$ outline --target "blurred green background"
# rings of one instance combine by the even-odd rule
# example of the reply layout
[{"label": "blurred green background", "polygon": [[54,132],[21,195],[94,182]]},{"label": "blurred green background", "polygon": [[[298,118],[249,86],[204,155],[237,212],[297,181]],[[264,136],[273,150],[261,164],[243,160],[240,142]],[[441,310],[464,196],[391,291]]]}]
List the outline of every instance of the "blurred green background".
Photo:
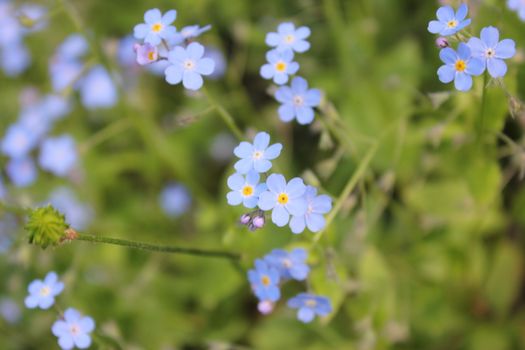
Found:
[{"label": "blurred green background", "polygon": [[[0,126],[2,131],[17,118],[20,107],[16,102],[23,87],[34,86],[44,93],[50,91],[47,63],[58,45],[71,33],[82,31],[99,47],[104,63],[119,76],[127,75],[114,58],[117,41],[129,34],[148,8],[177,9],[176,26],[212,24],[213,29],[198,40],[223,50],[227,61],[227,74],[218,81],[205,80],[206,89],[230,112],[249,138],[262,129],[285,147],[275,166],[288,177],[300,175],[336,199],[374,143],[380,145],[366,171],[317,246],[310,231],[297,235],[271,224],[253,234],[236,223],[243,210],[226,205],[226,179],[233,171],[233,156],[213,157],[216,137],[230,132],[204,94],[187,95],[181,86],[170,86],[160,77],[145,73],[121,92],[119,105],[108,110],[87,111],[77,102],[70,116],[57,124],[53,133],[72,133],[81,148],[82,175],[68,183],[83,201],[91,204],[96,212],[89,233],[153,242],[242,252],[244,270],[275,247],[306,246],[312,268],[307,289],[330,298],[335,309],[329,318],[302,325],[283,301],[306,287],[290,281],[283,289],[283,298],[270,316],[260,316],[244,272],[225,260],[151,253],[80,242],[45,250],[27,244],[26,233],[20,229],[10,250],[0,256],[0,298],[12,298],[21,308],[21,319],[13,325],[0,318],[0,349],[58,349],[50,328],[57,315],[52,311],[28,310],[22,305],[28,283],[54,269],[67,285],[58,302],[62,308],[72,306],[93,317],[102,336],[96,337],[93,349],[447,349],[492,350],[525,348],[525,295],[524,262],[525,194],[522,178],[525,160],[522,138],[525,114],[515,103],[509,112],[509,96],[496,83],[489,86],[483,141],[476,140],[483,80],[477,77],[472,92],[460,94],[437,80],[438,51],[426,27],[440,5],[438,1],[398,0],[324,0],[264,1],[230,0],[127,1],[69,0],[79,19],[77,24],[61,9],[62,1],[35,2],[56,10],[46,29],[26,39],[33,58],[32,67],[17,80],[0,75]],[[301,75],[324,92],[325,100],[313,126],[281,123],[268,83],[258,75],[267,49],[263,37],[284,20],[311,27],[311,50],[297,57]],[[503,38],[514,38],[519,49],[504,80],[510,96],[525,101],[525,24],[500,1],[469,1],[472,33],[476,35],[483,26],[498,26]],[[192,211],[177,220],[168,219],[159,208],[158,194],[169,180],[186,184],[192,195]],[[67,182],[41,172],[35,185],[23,190],[8,186],[14,203],[29,206],[43,202],[54,187]],[[121,131],[91,146],[94,134],[114,123],[122,123]]]}]

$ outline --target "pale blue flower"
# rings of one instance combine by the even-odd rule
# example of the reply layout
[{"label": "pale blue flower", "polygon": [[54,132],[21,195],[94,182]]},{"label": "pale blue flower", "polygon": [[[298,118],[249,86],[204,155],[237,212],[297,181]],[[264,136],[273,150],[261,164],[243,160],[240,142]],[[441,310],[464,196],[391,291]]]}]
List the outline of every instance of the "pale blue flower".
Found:
[{"label": "pale blue flower", "polygon": [[307,204],[307,209],[305,215],[293,216],[290,222],[290,227],[293,233],[302,233],[306,227],[313,232],[318,232],[324,228],[326,223],[323,215],[329,212],[332,207],[332,199],[327,195],[317,195],[317,189],[311,186],[306,186],[306,189],[304,197]]},{"label": "pale blue flower", "polygon": [[29,284],[28,289],[29,295],[25,299],[25,303],[26,307],[31,308],[36,308],[47,309],[51,307],[55,301],[55,297],[61,293],[64,288],[64,284],[58,280],[58,275],[54,272],[49,272],[43,281],[38,279],[34,280]]},{"label": "pale blue flower", "polygon": [[144,45],[138,45],[136,48],[136,62],[140,65],[144,65],[152,63],[158,60],[159,55],[157,47],[155,46],[150,45],[149,43],[145,43]]},{"label": "pale blue flower", "polygon": [[275,159],[279,156],[282,149],[282,144],[278,143],[269,146],[270,140],[270,135],[265,132],[259,132],[254,139],[253,144],[243,141],[234,149],[234,153],[240,160],[235,163],[234,167],[238,173],[245,174],[253,169],[260,173],[268,171],[272,166],[271,160]]},{"label": "pale blue flower", "polygon": [[299,68],[299,64],[293,61],[294,56],[293,51],[289,49],[281,51],[275,49],[267,52],[266,57],[268,63],[263,65],[260,70],[260,74],[263,78],[268,79],[273,79],[274,83],[281,85],[285,84],[289,80],[289,75],[293,75],[297,72]]},{"label": "pale blue flower", "polygon": [[483,73],[484,69],[484,64],[480,59],[472,57],[469,47],[465,43],[460,43],[457,52],[450,48],[445,48],[440,51],[440,58],[445,64],[438,69],[439,80],[444,83],[449,83],[454,81],[456,89],[460,91],[468,91],[472,86],[472,75],[477,76]]},{"label": "pale blue flower", "polygon": [[307,209],[307,204],[304,195],[306,188],[302,179],[295,177],[287,183],[283,175],[277,174],[271,174],[268,178],[266,182],[268,190],[260,194],[258,205],[261,210],[272,210],[272,220],[277,226],[282,227],[289,223],[290,215],[300,216],[305,214]]},{"label": "pale blue flower", "polygon": [[90,334],[95,330],[95,321],[90,317],[81,315],[80,312],[73,308],[68,308],[64,313],[63,318],[56,321],[52,327],[52,332],[58,339],[59,346],[64,350],[69,350],[74,348],[85,349],[90,347],[92,341]]},{"label": "pale blue flower", "polygon": [[266,44],[272,47],[276,47],[277,50],[283,50],[290,49],[301,54],[310,48],[310,43],[304,39],[309,37],[311,33],[309,28],[305,26],[300,27],[296,29],[293,23],[285,22],[287,23],[281,23],[278,27],[277,32],[271,32],[267,34],[265,40]]},{"label": "pale blue flower", "polygon": [[191,205],[191,196],[189,191],[184,185],[176,183],[171,183],[163,189],[160,195],[159,199],[160,205],[166,214],[171,217],[178,217],[182,215],[187,212]]},{"label": "pale blue flower", "polygon": [[5,74],[10,77],[14,77],[19,75],[25,71],[29,66],[31,62],[31,57],[28,50],[26,46],[21,43],[16,43],[4,48],[0,53],[0,64]]},{"label": "pale blue flower", "polygon": [[177,12],[174,10],[170,10],[163,15],[160,10],[155,8],[145,12],[144,19],[145,23],[139,24],[134,27],[134,36],[138,39],[144,39],[145,42],[155,46],[160,44],[162,40],[170,40],[176,33],[176,28],[171,25],[175,20]]},{"label": "pale blue flower", "polygon": [[54,138],[49,138],[43,141],[41,148],[39,159],[39,164],[43,169],[51,172],[57,176],[63,177],[69,174],[76,164],[78,159],[78,155],[74,139],[68,135],[64,135]]},{"label": "pale blue flower", "polygon": [[467,26],[471,23],[471,19],[465,19],[468,12],[468,8],[467,4],[463,3],[458,9],[456,13],[451,6],[444,6],[439,8],[436,13],[438,20],[434,20],[429,22],[428,27],[428,32],[435,34],[439,34],[443,36],[447,36],[452,35],[458,32]]},{"label": "pale blue flower", "polygon": [[19,322],[21,318],[22,313],[19,306],[17,302],[10,298],[2,298],[0,301],[0,314],[5,321],[10,324],[14,324]]},{"label": "pale blue flower", "polygon": [[321,99],[321,92],[317,89],[308,89],[308,83],[303,77],[294,77],[291,83],[291,87],[286,86],[282,86],[275,92],[275,98],[282,104],[279,108],[278,111],[280,118],[283,122],[289,122],[295,118],[297,119],[298,123],[303,125],[312,123],[314,116],[314,112],[313,108],[319,106]]},{"label": "pale blue flower", "polygon": [[264,260],[258,259],[255,262],[255,269],[249,270],[248,273],[248,278],[252,289],[257,298],[262,301],[266,300],[274,302],[280,299],[280,295],[279,284],[280,276],[277,269],[268,265]]},{"label": "pale blue flower", "polygon": [[232,175],[227,179],[228,186],[232,191],[227,194],[227,198],[228,204],[235,206],[242,203],[246,208],[255,208],[258,202],[260,193],[266,190],[266,185],[263,183],[259,184],[260,176],[256,171],[252,170],[244,176],[238,173]]},{"label": "pale blue flower", "polygon": [[179,45],[183,43],[187,40],[198,37],[203,33],[211,29],[211,25],[207,25],[201,28],[199,25],[189,25],[191,26],[186,26],[176,33],[170,41],[170,45]]},{"label": "pale blue flower", "polygon": [[168,53],[168,61],[172,64],[165,70],[166,80],[168,83],[173,85],[182,82],[185,88],[191,90],[197,90],[201,88],[203,84],[202,75],[206,76],[212,74],[216,65],[212,59],[203,57],[205,48],[201,44],[194,42],[185,47],[177,46]]},{"label": "pale blue flower", "polygon": [[506,39],[499,41],[499,32],[497,28],[490,26],[491,27],[486,27],[481,30],[480,38],[473,37],[469,39],[468,44],[473,57],[479,58],[483,63],[483,69],[486,67],[490,75],[494,78],[503,77],[507,71],[506,63],[502,60],[508,59],[514,56],[516,52],[514,40]]},{"label": "pale blue flower", "polygon": [[329,299],[325,297],[315,295],[308,293],[301,293],[296,296],[290,299],[287,303],[289,307],[294,309],[298,309],[297,317],[300,321],[304,323],[308,323],[312,321],[316,315],[321,316],[325,316],[329,314],[332,310],[331,304]]}]

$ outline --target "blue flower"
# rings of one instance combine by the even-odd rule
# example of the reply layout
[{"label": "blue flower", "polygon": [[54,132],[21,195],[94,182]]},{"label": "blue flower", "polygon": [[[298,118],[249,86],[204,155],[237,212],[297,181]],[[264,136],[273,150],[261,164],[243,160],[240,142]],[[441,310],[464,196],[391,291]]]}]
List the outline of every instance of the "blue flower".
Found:
[{"label": "blue flower", "polygon": [[259,184],[260,176],[256,171],[252,170],[245,176],[238,173],[231,175],[228,179],[228,186],[232,191],[227,194],[228,205],[229,204],[233,206],[243,203],[246,208],[252,208],[256,207],[258,202],[260,193],[266,190],[266,185],[263,183]]},{"label": "blue flower", "polygon": [[21,318],[21,311],[19,306],[17,302],[10,298],[2,298],[0,301],[0,314],[5,321],[11,324],[14,324],[19,322]]},{"label": "blue flower", "polygon": [[187,40],[198,37],[203,33],[211,29],[211,25],[207,25],[201,28],[199,25],[189,25],[191,26],[186,26],[176,33],[170,41],[170,45],[179,45],[183,43]]},{"label": "blue flower", "polygon": [[302,53],[306,51],[310,48],[310,43],[304,39],[308,38],[310,35],[310,29],[305,26],[300,27],[296,29],[293,23],[285,22],[287,23],[282,23],[278,26],[277,33],[273,32],[267,33],[265,41],[268,46],[275,47],[279,50],[291,49],[292,50],[299,53]]},{"label": "blue flower", "polygon": [[280,278],[278,270],[270,266],[264,261],[258,258],[255,262],[255,269],[249,270],[248,273],[248,279],[251,284],[252,289],[257,298],[262,301],[265,300],[274,302],[280,299],[279,282]]},{"label": "blue flower", "polygon": [[61,119],[69,113],[71,109],[71,105],[69,101],[65,98],[60,95],[46,95],[39,105],[43,112],[49,120],[54,121]]},{"label": "blue flower", "polygon": [[507,67],[503,59],[508,59],[514,56],[516,52],[514,40],[506,39],[499,41],[499,32],[497,28],[491,26],[482,28],[480,38],[471,38],[467,43],[472,53],[472,56],[480,59],[483,63],[483,70],[486,67],[490,75],[495,78],[503,77],[507,71]]},{"label": "blue flower", "polygon": [[79,59],[87,53],[89,49],[89,45],[86,39],[82,35],[74,33],[67,37],[60,45],[57,50],[57,55],[56,59],[64,61],[71,61]]},{"label": "blue flower", "polygon": [[307,205],[303,195],[306,189],[302,179],[295,177],[287,183],[283,175],[277,174],[271,174],[268,178],[266,182],[268,190],[260,194],[258,205],[261,210],[272,210],[272,220],[277,226],[282,227],[289,223],[290,215],[300,216],[305,214],[307,209]]},{"label": "blue flower", "polygon": [[13,158],[7,163],[6,167],[6,171],[8,176],[10,180],[15,186],[20,187],[25,187],[30,185],[34,183],[37,177],[37,170],[31,158]]},{"label": "blue flower", "polygon": [[118,99],[117,89],[110,75],[102,65],[97,65],[90,70],[81,80],[79,83],[80,95],[82,104],[88,109],[107,108],[114,106]]},{"label": "blue flower", "polygon": [[204,46],[198,43],[194,42],[185,47],[177,46],[168,53],[168,60],[172,65],[165,69],[166,80],[168,83],[173,85],[182,82],[185,88],[191,90],[197,90],[201,88],[203,84],[203,80],[201,75],[209,75],[213,73],[215,65],[214,61],[209,58],[203,58],[204,52]]},{"label": "blue flower", "polygon": [[89,224],[93,216],[93,211],[90,206],[82,203],[78,200],[72,190],[66,187],[58,187],[50,194],[49,201],[55,208],[64,214],[66,218],[66,222],[76,229],[81,230],[85,229]]},{"label": "blue flower", "polygon": [[54,272],[49,272],[43,281],[38,279],[34,280],[29,284],[28,289],[29,295],[25,299],[25,303],[26,307],[31,308],[35,308],[48,309],[53,305],[55,301],[55,297],[61,293],[64,288],[64,284],[58,280],[58,275]]},{"label": "blue flower", "polygon": [[80,62],[74,61],[67,61],[57,60],[50,63],[49,67],[49,71],[51,82],[52,87],[55,92],[60,92],[65,89],[72,86],[75,82],[80,76],[83,70],[83,66]]},{"label": "blue flower", "polygon": [[12,77],[17,76],[26,70],[29,66],[31,62],[31,58],[28,49],[21,43],[16,43],[4,48],[0,53],[0,62],[2,69],[7,76]]},{"label": "blue flower", "polygon": [[508,8],[515,11],[519,14],[518,15],[522,21],[525,21],[525,2],[522,0],[508,0],[507,2]]},{"label": "blue flower", "polygon": [[303,125],[311,123],[314,118],[314,112],[313,107],[319,106],[321,99],[321,92],[317,89],[308,89],[308,83],[303,77],[294,77],[291,83],[291,87],[283,86],[278,89],[275,94],[275,98],[282,104],[278,111],[280,118],[283,122],[288,122],[296,118],[297,118],[298,123]]},{"label": "blue flower", "polygon": [[447,36],[452,35],[458,32],[467,26],[471,23],[471,19],[465,19],[468,12],[468,8],[467,4],[462,4],[455,13],[453,8],[450,6],[444,6],[439,8],[436,13],[438,20],[434,20],[429,22],[428,27],[428,32],[435,34],[439,34],[443,36]]},{"label": "blue flower", "polygon": [[177,217],[187,212],[191,204],[191,197],[189,192],[185,186],[175,183],[173,183],[166,186],[160,195],[159,200],[160,205],[166,214],[171,217]]},{"label": "blue flower", "polygon": [[307,293],[301,293],[296,296],[290,299],[287,303],[289,307],[294,309],[298,309],[297,318],[304,323],[308,323],[312,321],[316,315],[321,316],[325,316],[332,312],[332,309],[330,301],[328,298]]},{"label": "blue flower", "polygon": [[245,174],[253,169],[260,173],[268,171],[272,166],[271,160],[275,159],[279,156],[282,149],[282,144],[278,143],[269,146],[270,136],[267,132],[259,132],[254,139],[253,144],[243,141],[234,149],[234,153],[240,160],[235,163],[234,168],[241,174]]},{"label": "blue flower", "polygon": [[10,125],[5,136],[2,141],[1,145],[2,153],[10,157],[15,158],[19,158],[24,157],[35,147],[38,140],[36,135],[34,133],[21,123]]},{"label": "blue flower", "polygon": [[332,199],[327,195],[321,195],[317,196],[317,189],[311,186],[306,186],[305,197],[304,195],[307,205],[307,209],[305,215],[293,216],[290,222],[290,227],[293,233],[302,233],[306,227],[313,232],[317,232],[323,229],[325,225],[325,219],[323,215],[329,212],[332,207]]},{"label": "blue flower", "polygon": [[146,11],[144,18],[145,23],[139,24],[134,27],[134,36],[138,39],[144,39],[145,42],[155,46],[160,44],[163,39],[168,40],[176,34],[176,28],[171,25],[175,20],[177,14],[175,10],[171,10],[162,15],[161,11],[157,8]]},{"label": "blue flower", "polygon": [[78,156],[74,140],[71,136],[63,135],[61,137],[49,138],[43,141],[40,154],[39,161],[40,166],[45,170],[49,171],[58,176],[66,176],[73,168],[76,165]]},{"label": "blue flower", "polygon": [[306,250],[301,248],[297,248],[289,252],[282,249],[275,249],[265,256],[265,260],[269,265],[278,269],[280,273],[281,278],[286,279],[290,279],[290,278],[301,281],[306,279],[310,271],[310,267],[306,264],[307,254]]},{"label": "blue flower", "polygon": [[58,339],[58,343],[61,348],[65,350],[73,349],[75,347],[82,349],[88,348],[91,344],[91,339],[90,334],[95,328],[95,322],[90,316],[82,316],[79,311],[73,308],[68,308],[64,313],[63,318],[55,322],[52,327],[52,332]]},{"label": "blue flower", "polygon": [[268,79],[272,79],[276,84],[281,85],[285,84],[288,80],[290,75],[294,74],[298,71],[299,67],[298,63],[293,61],[294,56],[293,51],[289,49],[281,51],[275,49],[267,52],[266,57],[268,62],[262,66],[260,70],[260,74],[263,78]]},{"label": "blue flower", "polygon": [[484,64],[480,59],[472,57],[469,47],[465,43],[460,43],[457,52],[450,48],[445,48],[440,51],[440,58],[445,64],[438,69],[439,80],[444,83],[449,83],[454,80],[456,89],[460,91],[469,91],[472,85],[472,75],[476,76],[482,74],[484,69]]}]

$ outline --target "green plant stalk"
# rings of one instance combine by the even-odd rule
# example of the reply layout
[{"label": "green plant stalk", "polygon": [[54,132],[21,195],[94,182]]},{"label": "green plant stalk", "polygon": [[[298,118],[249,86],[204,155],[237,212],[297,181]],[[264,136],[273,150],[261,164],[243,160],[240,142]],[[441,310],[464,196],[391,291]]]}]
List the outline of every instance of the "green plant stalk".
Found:
[{"label": "green plant stalk", "polygon": [[327,217],[326,222],[325,228],[314,236],[313,241],[314,246],[318,242],[341,209],[344,202],[348,197],[353,190],[364,175],[370,163],[378,149],[379,143],[375,143],[369,150],[365,156],[361,161],[357,169],[353,175],[349,180],[345,186],[341,194],[337,200],[333,208]]},{"label": "green plant stalk", "polygon": [[188,248],[172,246],[160,245],[115,238],[101,236],[82,233],[78,233],[78,236],[73,240],[85,241],[95,243],[100,243],[123,246],[125,247],[149,251],[166,253],[181,254],[196,256],[207,257],[223,258],[236,261],[241,259],[241,254],[231,252],[215,250],[208,250],[193,248]]},{"label": "green plant stalk", "polygon": [[211,106],[216,109],[219,115],[223,120],[226,125],[235,136],[241,141],[244,139],[243,134],[241,130],[236,124],[233,117],[223,106],[216,102],[216,101],[209,92],[206,88],[202,88],[203,93],[205,94]]},{"label": "green plant stalk", "polygon": [[486,93],[488,81],[488,76],[487,71],[485,71],[483,77],[483,87],[481,99],[480,116],[479,124],[478,128],[477,141],[480,142],[482,138],[484,130],[484,121],[486,105]]}]

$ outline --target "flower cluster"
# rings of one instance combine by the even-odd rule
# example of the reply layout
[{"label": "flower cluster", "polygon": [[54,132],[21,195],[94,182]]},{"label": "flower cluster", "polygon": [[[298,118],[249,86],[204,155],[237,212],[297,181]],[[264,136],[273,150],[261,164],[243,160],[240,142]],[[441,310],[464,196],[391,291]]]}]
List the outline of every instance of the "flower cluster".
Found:
[{"label": "flower cluster", "polygon": [[478,76],[487,71],[492,78],[501,78],[507,73],[507,67],[503,59],[508,59],[514,56],[516,52],[514,40],[509,39],[499,40],[499,32],[497,28],[491,26],[481,29],[480,38],[474,37],[465,42],[460,41],[456,50],[449,47],[448,39],[443,37],[453,35],[460,40],[464,39],[460,32],[471,23],[471,19],[465,19],[469,9],[466,4],[462,4],[456,12],[449,6],[443,6],[437,10],[437,20],[430,21],[428,27],[429,32],[441,35],[436,42],[441,49],[440,58],[444,64],[438,69],[437,73],[440,81],[444,83],[454,82],[456,90],[467,91],[472,88],[472,76]]},{"label": "flower cluster", "polygon": [[[248,271],[248,279],[251,285],[252,291],[259,300],[258,308],[261,313],[267,314],[273,311],[275,304],[281,297],[281,293],[280,289],[283,283],[289,280],[304,281],[308,276],[310,269],[306,262],[307,258],[307,253],[305,249],[297,248],[289,252],[281,249],[275,249],[261,259],[255,260],[255,268]],[[329,300],[325,297],[305,293],[301,293],[288,301],[288,306],[299,310],[297,316],[300,321],[307,323],[312,321],[315,315],[324,316],[331,312],[331,305]]]},{"label": "flower cluster", "polygon": [[163,60],[167,60],[169,64],[164,71],[166,81],[172,85],[182,83],[187,90],[199,90],[203,84],[203,76],[209,76],[214,72],[215,66],[214,60],[208,57],[204,57],[205,51],[204,46],[192,40],[210,29],[210,25],[202,27],[195,25],[185,27],[178,31],[172,24],[176,18],[177,13],[174,9],[162,14],[159,9],[149,9],[144,16],[144,23],[139,24],[134,27],[134,37],[144,42],[140,44],[134,46],[136,54],[136,60],[139,65],[146,65]]},{"label": "flower cluster", "polygon": [[507,0],[507,4],[509,8],[517,13],[519,17],[522,21],[525,21],[525,1],[521,0]]},{"label": "flower cluster", "polygon": [[[295,28],[293,23],[286,22],[279,25],[276,32],[271,32],[266,35],[266,44],[272,48],[266,55],[267,63],[262,66],[260,70],[261,76],[266,79],[272,79],[275,84],[280,85],[286,84],[291,76],[295,75],[298,71],[300,67],[298,63],[294,61],[294,53],[302,53],[307,51],[310,47],[310,43],[306,40],[310,35],[310,29],[305,26]],[[292,78],[290,86],[280,86],[275,93],[275,98],[281,105],[278,110],[279,117],[284,122],[289,122],[296,118],[298,123],[303,125],[312,123],[314,116],[314,108],[320,104],[321,98],[321,92],[317,89],[309,89],[307,81],[303,77],[296,76]]]},{"label": "flower cluster", "polygon": [[[80,312],[73,308],[68,308],[52,326],[51,331],[58,339],[58,344],[62,349],[67,350],[75,348],[85,349],[91,346],[91,338],[90,334],[95,330],[95,322],[90,316],[83,316]],[[48,309],[55,304],[55,298],[64,290],[64,283],[58,280],[58,275],[54,272],[49,272],[43,280],[36,279],[29,284],[28,289],[29,294],[25,299],[25,306],[31,309],[35,308]]]},{"label": "flower cluster", "polygon": [[22,108],[17,121],[7,129],[6,134],[0,142],[0,151],[11,159],[6,166],[7,176],[15,186],[24,187],[33,184],[37,176],[37,169],[32,159],[31,154],[35,148],[40,147],[40,152],[38,160],[41,168],[63,178],[73,169],[77,162],[77,152],[73,138],[67,134],[56,137],[48,137],[47,135],[53,127],[54,123],[67,115],[70,110],[70,104],[61,95],[48,95],[41,97],[35,96],[34,92],[29,92],[32,96],[28,97],[26,92],[22,97]]},{"label": "flower cluster", "polygon": [[26,4],[16,9],[10,0],[0,1],[0,33],[3,33],[0,37],[0,67],[7,76],[17,76],[26,70],[29,66],[31,62],[31,57],[29,52],[23,41],[24,37],[29,34],[43,29],[47,24],[45,19],[47,14],[47,9],[39,5],[31,4]]},{"label": "flower cluster", "polygon": [[332,205],[330,196],[325,195],[317,195],[317,191],[314,187],[305,185],[301,178],[296,177],[288,181],[283,175],[273,173],[269,175],[264,183],[260,182],[260,173],[267,173],[272,167],[272,161],[280,155],[282,148],[280,143],[270,145],[270,134],[261,131],[255,137],[253,143],[242,142],[234,149],[234,153],[240,160],[235,163],[234,167],[237,172],[229,177],[227,183],[231,190],[227,195],[228,204],[234,206],[242,204],[245,208],[252,209],[258,207],[258,209],[241,217],[241,223],[248,226],[252,230],[262,227],[266,221],[264,212],[271,211],[271,221],[279,227],[289,226],[293,233],[301,233],[307,228],[313,232],[319,232],[325,225],[324,215],[330,211]]}]

